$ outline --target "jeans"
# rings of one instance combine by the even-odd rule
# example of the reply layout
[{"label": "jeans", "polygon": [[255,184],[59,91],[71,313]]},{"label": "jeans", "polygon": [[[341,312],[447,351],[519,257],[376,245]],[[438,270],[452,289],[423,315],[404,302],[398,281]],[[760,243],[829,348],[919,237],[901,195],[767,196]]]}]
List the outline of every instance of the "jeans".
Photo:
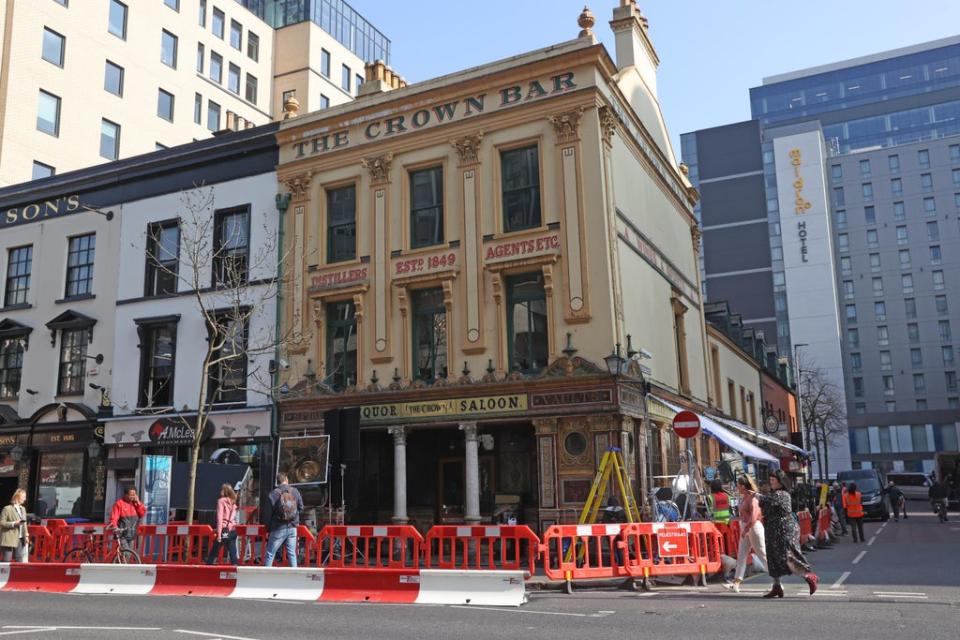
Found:
[{"label": "jeans", "polygon": [[289,525],[284,525],[276,529],[270,531],[267,542],[264,562],[264,566],[269,567],[273,565],[273,561],[282,544],[286,551],[288,560],[291,567],[297,567],[297,530],[295,526]]},{"label": "jeans", "polygon": [[226,547],[228,552],[231,565],[238,565],[237,536],[237,532],[235,531],[226,532],[222,538],[215,541],[210,550],[206,558],[206,564],[211,565],[216,562],[218,553],[220,549]]},{"label": "jeans", "polygon": [[766,571],[767,565],[767,560],[765,546],[763,525],[758,521],[747,531],[747,535],[740,537],[739,542],[735,580],[742,581],[745,574],[747,560],[751,549],[760,561]]},{"label": "jeans", "polygon": [[893,513],[895,520],[899,520],[901,512],[903,516],[906,520],[908,518],[906,506],[906,500],[902,498],[897,501],[893,503]]},{"label": "jeans", "polygon": [[854,518],[848,516],[848,522],[849,522],[854,542],[858,541],[858,535],[860,543],[864,541],[863,522],[863,518]]},{"label": "jeans", "polygon": [[846,514],[844,509],[835,507],[834,510],[837,514],[837,516],[841,529],[841,534],[846,536],[847,532],[847,519]]}]

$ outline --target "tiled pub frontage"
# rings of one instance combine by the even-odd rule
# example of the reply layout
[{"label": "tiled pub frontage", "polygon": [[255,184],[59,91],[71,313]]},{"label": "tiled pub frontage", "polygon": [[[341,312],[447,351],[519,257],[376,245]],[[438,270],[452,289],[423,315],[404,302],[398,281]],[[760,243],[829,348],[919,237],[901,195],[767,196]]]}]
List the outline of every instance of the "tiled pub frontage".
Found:
[{"label": "tiled pub frontage", "polygon": [[[345,495],[360,498],[355,508],[348,509],[349,522],[410,523],[424,530],[437,523],[524,523],[539,531],[558,522],[575,522],[589,491],[600,459],[609,446],[622,448],[630,478],[644,486],[648,483],[643,397],[639,380],[613,377],[587,360],[562,356],[538,376],[498,379],[493,371],[476,380],[468,373],[448,385],[428,387],[386,388],[374,385],[352,393],[322,394],[322,386],[308,384],[293,390],[280,406],[281,436],[319,427],[324,411],[349,405],[360,407],[359,469],[346,471]],[[350,477],[354,477],[357,487],[350,487]]]}]

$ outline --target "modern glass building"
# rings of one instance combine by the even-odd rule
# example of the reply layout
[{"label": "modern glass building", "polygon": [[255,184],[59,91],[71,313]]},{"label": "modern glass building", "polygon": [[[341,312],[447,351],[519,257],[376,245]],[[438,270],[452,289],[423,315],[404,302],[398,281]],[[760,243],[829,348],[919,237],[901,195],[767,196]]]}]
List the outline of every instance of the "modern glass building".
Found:
[{"label": "modern glass building", "polygon": [[306,21],[312,21],[367,63],[380,59],[389,64],[391,41],[346,2],[342,0],[236,0],[276,29]]},{"label": "modern glass building", "polygon": [[[753,120],[682,135],[682,154],[703,197],[698,209],[704,226],[704,282],[708,299],[729,299],[747,323],[770,331],[775,322],[781,352],[793,353],[793,345],[812,342],[817,336],[792,335],[810,309],[789,309],[787,292],[807,285],[797,269],[784,262],[785,245],[795,243],[796,221],[792,207],[785,214],[779,210],[801,196],[794,180],[784,185],[783,169],[789,158],[775,155],[775,140],[820,130],[825,150],[822,170],[806,175],[805,191],[825,192],[843,366],[837,381],[845,390],[851,466],[931,471],[934,451],[957,450],[960,416],[955,335],[960,301],[960,142],[960,37],[954,37],[767,78],[750,92]],[[736,308],[737,296],[749,301],[746,313]],[[768,231],[767,243],[755,237],[762,224]]]}]

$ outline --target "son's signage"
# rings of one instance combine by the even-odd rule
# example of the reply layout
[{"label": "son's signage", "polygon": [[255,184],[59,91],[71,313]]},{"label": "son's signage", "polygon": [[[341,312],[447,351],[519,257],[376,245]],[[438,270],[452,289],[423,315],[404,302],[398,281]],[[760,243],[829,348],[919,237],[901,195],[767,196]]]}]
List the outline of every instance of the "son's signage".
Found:
[{"label": "son's signage", "polygon": [[4,228],[70,214],[81,210],[79,195],[75,194],[27,204],[17,207],[7,208],[2,215],[0,228]]},{"label": "son's signage", "polygon": [[524,104],[550,96],[565,93],[579,88],[573,71],[567,71],[558,74],[504,87],[495,92],[471,95],[450,101],[410,109],[385,117],[379,116],[375,119],[313,136],[292,144],[293,160],[366,143],[381,140],[502,109]]}]

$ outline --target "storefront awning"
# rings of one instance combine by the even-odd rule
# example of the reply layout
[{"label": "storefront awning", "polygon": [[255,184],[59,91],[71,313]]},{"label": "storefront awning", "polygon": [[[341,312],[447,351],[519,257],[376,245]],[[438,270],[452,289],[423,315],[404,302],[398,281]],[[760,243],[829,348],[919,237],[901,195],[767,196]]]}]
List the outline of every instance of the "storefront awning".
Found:
[{"label": "storefront awning", "polygon": [[[695,412],[699,418],[702,430],[746,457],[779,465],[779,459],[734,433],[726,427],[722,426],[715,420],[699,412]],[[664,405],[676,413],[688,410],[658,397],[652,396],[654,400]]]},{"label": "storefront awning", "polygon": [[799,454],[805,457],[809,457],[811,453],[790,443],[786,442],[768,434],[756,431],[751,427],[741,422],[728,418],[711,415],[710,417],[716,421],[758,438],[759,439],[770,444],[781,447]]}]

